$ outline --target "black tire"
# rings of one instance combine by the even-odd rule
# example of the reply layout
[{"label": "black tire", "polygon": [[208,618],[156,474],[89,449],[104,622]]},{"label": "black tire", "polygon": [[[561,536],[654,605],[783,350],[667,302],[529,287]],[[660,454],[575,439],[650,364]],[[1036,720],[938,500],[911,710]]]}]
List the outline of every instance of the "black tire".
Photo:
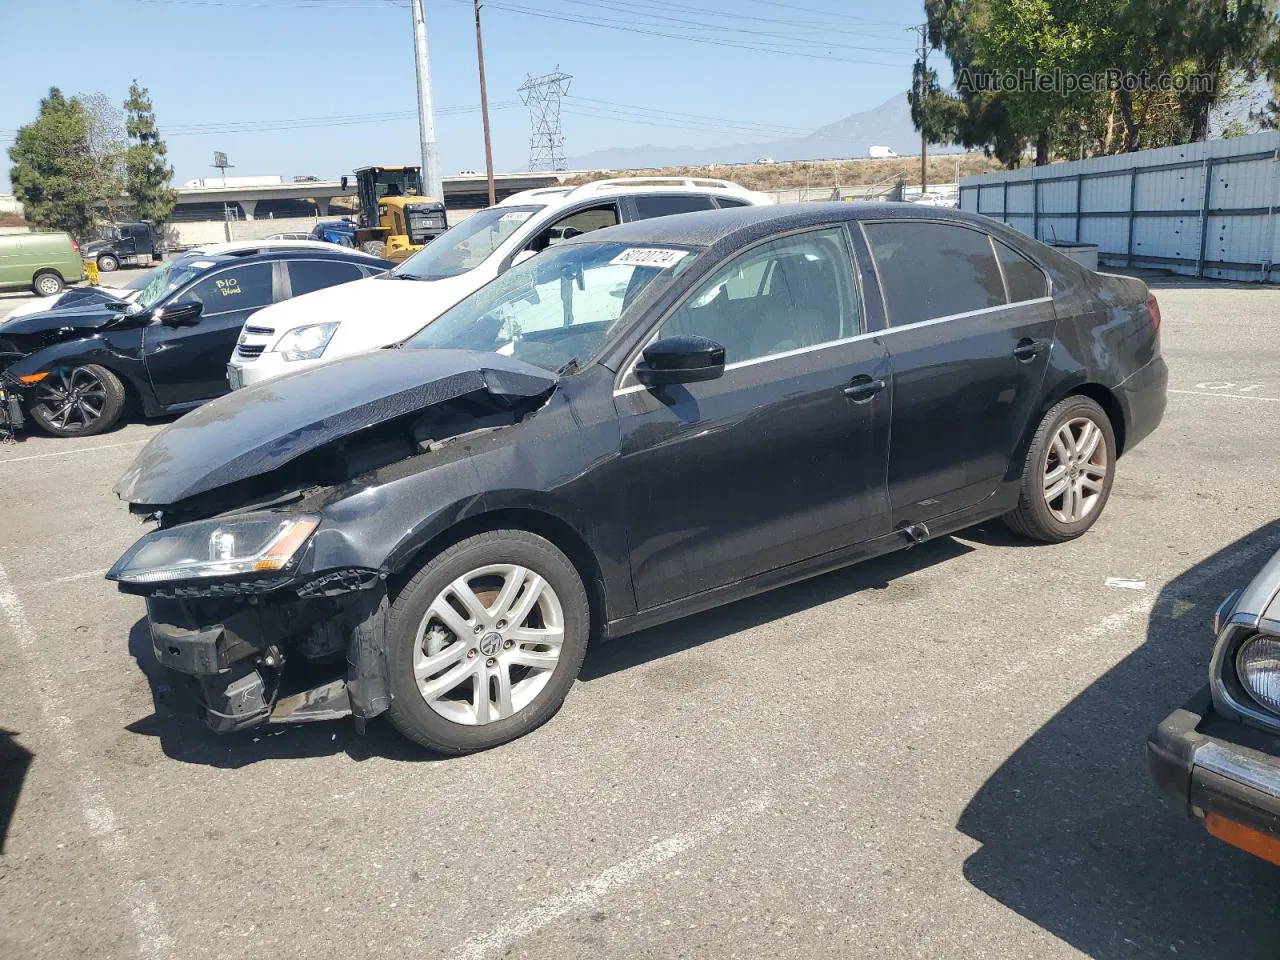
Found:
[{"label": "black tire", "polygon": [[[491,748],[525,735],[549,720],[559,709],[580,672],[588,642],[591,622],[586,592],[578,572],[566,556],[548,540],[526,531],[508,529],[482,533],[457,542],[426,562],[402,588],[391,605],[388,621],[389,660],[392,701],[387,718],[400,733],[419,745],[440,754],[457,755]],[[563,612],[563,639],[559,659],[545,685],[527,705],[505,718],[478,725],[452,721],[428,705],[414,678],[414,648],[420,626],[434,600],[449,584],[471,572],[492,564],[516,563],[543,577],[554,592]]]},{"label": "black tire", "polygon": [[53,271],[44,271],[33,276],[32,290],[35,294],[42,297],[50,297],[61,293],[65,287],[63,279],[59,274]]},{"label": "black tire", "polygon": [[[58,437],[82,437],[96,435],[110,428],[119,420],[125,406],[126,392],[123,383],[110,369],[94,364],[79,367],[56,370],[32,389],[29,410],[32,418],[45,432]],[[78,402],[73,401],[73,409],[65,409],[64,404],[67,397],[75,397]],[[96,416],[91,415],[94,410],[100,411]]]},{"label": "black tire", "polygon": [[[1031,539],[1049,543],[1059,543],[1079,537],[1092,527],[1101,514],[1109,498],[1115,474],[1116,446],[1113,428],[1107,415],[1096,402],[1085,396],[1073,395],[1062,400],[1047,412],[1034,436],[1023,468],[1018,508],[1002,517],[1005,523],[1014,532]],[[1105,475],[1100,479],[1101,490],[1090,494],[1095,498],[1087,513],[1070,523],[1058,516],[1046,498],[1045,479],[1051,455],[1057,467],[1058,453],[1052,453],[1054,440],[1064,425],[1089,420],[1102,433],[1099,443],[1105,456]],[[1083,472],[1078,469],[1071,477]]]},{"label": "black tire", "polygon": [[101,255],[96,259],[100,272],[113,272],[119,268],[119,259],[113,254],[106,253]]}]

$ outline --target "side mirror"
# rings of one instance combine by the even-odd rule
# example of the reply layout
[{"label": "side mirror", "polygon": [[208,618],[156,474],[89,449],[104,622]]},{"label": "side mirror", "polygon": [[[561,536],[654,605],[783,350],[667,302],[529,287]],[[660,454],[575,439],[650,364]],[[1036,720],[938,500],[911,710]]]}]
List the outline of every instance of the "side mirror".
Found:
[{"label": "side mirror", "polygon": [[516,254],[512,261],[512,266],[518,265],[528,260],[537,255],[537,251],[526,249]]},{"label": "side mirror", "polygon": [[174,327],[191,326],[198,323],[202,312],[203,306],[199,300],[184,300],[163,307],[158,313],[158,318],[165,325]]},{"label": "side mirror", "polygon": [[706,338],[695,336],[674,336],[657,340],[645,348],[634,372],[638,381],[648,387],[715,380],[724,374],[725,350],[721,344]]}]

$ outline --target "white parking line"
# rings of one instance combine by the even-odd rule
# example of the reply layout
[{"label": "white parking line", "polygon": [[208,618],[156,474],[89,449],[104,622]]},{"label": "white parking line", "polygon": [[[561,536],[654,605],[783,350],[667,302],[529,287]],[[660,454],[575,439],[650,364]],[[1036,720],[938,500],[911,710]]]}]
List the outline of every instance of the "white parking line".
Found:
[{"label": "white parking line", "polygon": [[696,829],[660,840],[595,876],[512,917],[493,930],[468,940],[453,956],[458,960],[481,960],[504,951],[517,941],[539,931],[567,914],[588,909],[617,888],[625,886],[664,863],[713,838],[750,816],[760,813],[771,804],[772,796],[763,793],[726,809]]},{"label": "white parking line", "polygon": [[46,721],[54,731],[56,746],[63,765],[77,784],[82,815],[91,833],[98,841],[108,861],[119,868],[115,878],[136,930],[141,955],[158,960],[172,955],[173,942],[160,915],[158,904],[145,883],[137,879],[128,840],[117,823],[115,815],[106,798],[102,782],[81,759],[77,750],[79,738],[69,717],[60,711],[53,692],[57,688],[54,679],[41,665],[45,660],[31,655],[38,638],[10,582],[4,567],[0,564],[0,614],[8,623],[35,681],[32,688]]},{"label": "white parking line", "polygon": [[48,453],[5,459],[0,459],[0,464],[12,463],[78,454],[118,448],[142,444],[146,442],[148,438],[134,440],[111,444],[105,444],[99,446],[61,450]]},{"label": "white parking line", "polygon": [[1203,397],[1208,397],[1271,402],[1280,402],[1280,397],[1276,397],[1216,392],[1212,392],[1205,390],[1195,390],[1167,389],[1169,394],[1185,395]]}]

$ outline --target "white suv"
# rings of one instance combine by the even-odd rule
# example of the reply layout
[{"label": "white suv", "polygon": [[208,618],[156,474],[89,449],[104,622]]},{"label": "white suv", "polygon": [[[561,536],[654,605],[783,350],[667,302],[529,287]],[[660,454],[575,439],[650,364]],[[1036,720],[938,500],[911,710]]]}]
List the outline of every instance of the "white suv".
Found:
[{"label": "white suv", "polygon": [[403,340],[517,263],[566,238],[622,222],[723,207],[772,204],[771,198],[726,180],[658,177],[603,180],[576,187],[554,187],[521,192],[467,218],[385,275],[331,287],[265,308],[248,318],[227,369],[232,389],[302,370],[309,366]]}]

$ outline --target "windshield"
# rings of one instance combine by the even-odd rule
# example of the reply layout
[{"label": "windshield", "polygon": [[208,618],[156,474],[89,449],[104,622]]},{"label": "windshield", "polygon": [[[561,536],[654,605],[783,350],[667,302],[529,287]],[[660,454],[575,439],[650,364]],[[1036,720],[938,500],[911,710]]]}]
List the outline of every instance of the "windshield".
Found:
[{"label": "windshield", "polygon": [[154,306],[171,292],[213,265],[211,260],[179,258],[164,263],[147,273],[147,280],[140,293],[130,305],[131,313],[149,309]]},{"label": "windshield", "polygon": [[462,275],[479,266],[510,236],[543,207],[538,205],[528,206],[491,207],[476,213],[441,235],[417,254],[409,258],[391,272],[395,276],[426,280],[438,280]]},{"label": "windshield", "polygon": [[642,289],[654,293],[669,284],[696,259],[696,251],[608,242],[568,244],[550,249],[517,266],[449,310],[406,342],[406,347],[460,349],[498,352],[558,373],[586,361],[598,352],[612,332],[634,316]]},{"label": "windshield", "polygon": [[122,235],[120,229],[114,225],[111,224],[100,227],[99,232],[99,239],[108,241],[120,239]]}]

